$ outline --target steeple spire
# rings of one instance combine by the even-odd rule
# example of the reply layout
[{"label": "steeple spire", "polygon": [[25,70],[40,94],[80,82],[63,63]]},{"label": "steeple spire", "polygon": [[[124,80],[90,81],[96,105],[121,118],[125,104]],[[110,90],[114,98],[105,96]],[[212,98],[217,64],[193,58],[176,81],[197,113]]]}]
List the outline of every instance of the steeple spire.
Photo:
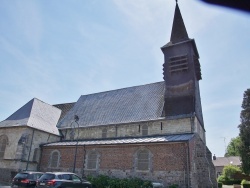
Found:
[{"label": "steeple spire", "polygon": [[174,18],[172,27],[172,31],[170,40],[173,44],[176,43],[184,41],[189,40],[189,38],[184,24],[180,10],[178,5],[178,1],[176,0],[176,4]]}]

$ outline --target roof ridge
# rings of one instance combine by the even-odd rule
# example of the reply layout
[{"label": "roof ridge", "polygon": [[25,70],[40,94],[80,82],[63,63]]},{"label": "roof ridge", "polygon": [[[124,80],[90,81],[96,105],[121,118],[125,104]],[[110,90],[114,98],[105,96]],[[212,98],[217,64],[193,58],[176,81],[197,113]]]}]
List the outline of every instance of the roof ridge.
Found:
[{"label": "roof ridge", "polygon": [[132,88],[145,86],[149,85],[158,84],[163,82],[165,81],[158,81],[160,82],[148,83],[150,84],[145,84],[134,86],[127,87],[116,89],[104,91],[93,93],[81,95],[80,97],[83,96],[88,96],[97,94],[106,93],[114,91],[122,90]]}]

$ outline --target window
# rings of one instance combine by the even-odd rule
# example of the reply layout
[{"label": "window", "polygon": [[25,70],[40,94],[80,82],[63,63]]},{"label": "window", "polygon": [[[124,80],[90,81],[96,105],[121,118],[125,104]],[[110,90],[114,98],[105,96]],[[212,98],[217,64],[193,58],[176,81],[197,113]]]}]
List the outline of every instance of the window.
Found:
[{"label": "window", "polygon": [[77,176],[73,174],[72,176],[72,180],[75,182],[81,182],[80,178]]},{"label": "window", "polygon": [[35,148],[33,156],[33,161],[35,162],[39,162],[39,157],[40,153],[39,148]]},{"label": "window", "polygon": [[107,128],[104,128],[102,131],[102,138],[107,138]]},{"label": "window", "polygon": [[88,153],[87,158],[87,169],[97,169],[97,167],[98,153],[96,151],[92,151]]},{"label": "window", "polygon": [[149,152],[146,150],[140,150],[139,152],[138,150],[137,157],[137,170],[149,170]]},{"label": "window", "polygon": [[5,150],[8,143],[8,139],[6,135],[2,135],[1,137],[0,135],[0,158],[1,160],[4,156]]},{"label": "window", "polygon": [[188,69],[188,64],[187,59],[188,61],[187,55],[180,55],[182,56],[177,56],[169,58],[170,61],[168,62],[170,63],[169,68],[170,73],[174,73],[178,72],[187,71]]},{"label": "window", "polygon": [[59,151],[54,151],[51,153],[50,160],[50,167],[53,167],[51,168],[55,167],[54,168],[60,166],[59,165],[59,161],[60,155]]},{"label": "window", "polygon": [[147,136],[148,134],[148,125],[142,125],[142,136]]}]

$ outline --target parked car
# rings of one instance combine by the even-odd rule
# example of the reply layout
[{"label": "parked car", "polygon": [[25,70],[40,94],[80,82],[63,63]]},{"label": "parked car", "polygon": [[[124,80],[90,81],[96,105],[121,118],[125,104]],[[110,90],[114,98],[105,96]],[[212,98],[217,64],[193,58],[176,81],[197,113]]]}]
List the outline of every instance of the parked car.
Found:
[{"label": "parked car", "polygon": [[42,176],[44,174],[41,172],[25,171],[21,172],[19,172],[13,179],[11,185],[12,188],[22,188],[26,187],[33,188],[36,186],[36,180]]},{"label": "parked car", "polygon": [[37,181],[36,184],[36,188],[77,188],[92,188],[92,187],[91,183],[84,179],[81,179],[80,177],[73,173],[67,172],[46,172],[48,173],[44,173]]}]

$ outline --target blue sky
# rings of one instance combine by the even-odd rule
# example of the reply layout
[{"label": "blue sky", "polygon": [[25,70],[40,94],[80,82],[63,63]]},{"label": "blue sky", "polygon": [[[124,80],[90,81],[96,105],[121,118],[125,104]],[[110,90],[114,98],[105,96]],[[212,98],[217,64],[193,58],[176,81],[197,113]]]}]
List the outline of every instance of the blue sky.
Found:
[{"label": "blue sky", "polygon": [[[21,1],[15,0],[2,0],[0,4],[0,72],[1,76],[0,83],[0,121],[5,119],[30,100],[35,97],[47,103],[52,104],[64,103],[77,101],[80,95],[163,81],[162,69],[163,54],[159,48],[169,42],[175,6],[175,0],[77,0],[65,1],[25,0]],[[201,97],[206,131],[207,144],[212,153],[220,156],[224,156],[225,146],[232,138],[237,136],[239,132],[237,127],[240,122],[241,104],[244,92],[249,86],[249,67],[250,15],[239,11],[208,5],[196,0],[189,1],[179,0],[179,6],[190,38],[194,38],[200,55],[202,78],[200,82]]]}]

